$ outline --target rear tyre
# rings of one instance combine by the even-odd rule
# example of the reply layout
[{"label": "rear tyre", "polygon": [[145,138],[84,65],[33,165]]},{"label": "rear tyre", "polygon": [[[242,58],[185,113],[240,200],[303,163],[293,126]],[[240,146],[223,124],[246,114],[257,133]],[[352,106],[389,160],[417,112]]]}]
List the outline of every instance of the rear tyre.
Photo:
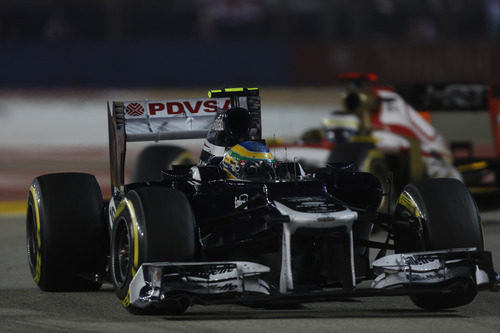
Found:
[{"label": "rear tyre", "polygon": [[147,147],[139,154],[132,173],[131,180],[132,183],[161,180],[161,170],[166,169],[170,169],[172,165],[193,164],[192,158],[190,153],[184,149],[176,146],[162,145],[153,145]]},{"label": "rear tyre", "polygon": [[136,314],[155,314],[159,313],[176,314],[182,314],[190,305],[189,301],[182,297],[175,299],[164,307],[160,308],[140,308],[130,303],[129,286],[136,272],[143,262],[180,262],[193,261],[195,257],[195,219],[188,200],[183,193],[175,189],[159,187],[144,187],[129,192],[119,206],[113,225],[111,251],[111,273],[115,291],[123,306],[130,312]]},{"label": "rear tyre", "polygon": [[101,284],[95,280],[96,274],[105,272],[106,258],[108,247],[108,238],[104,218],[103,201],[101,191],[94,176],[81,173],[60,173],[41,176],[35,179],[29,190],[26,220],[27,244],[27,251],[30,270],[35,283],[44,291],[79,291],[96,290],[100,288]]},{"label": "rear tyre", "polygon": [[[477,207],[470,193],[463,183],[455,179],[428,179],[418,183],[407,185],[399,198],[396,208],[396,216],[413,216],[421,219],[423,233],[419,235],[403,230],[395,230],[395,242],[396,252],[407,252],[441,250],[455,248],[475,247],[480,250],[484,250],[482,227]],[[416,295],[411,297],[414,303],[419,307],[430,310],[458,307],[472,302],[477,293],[475,286],[471,283],[467,288],[450,294],[437,294]]]}]

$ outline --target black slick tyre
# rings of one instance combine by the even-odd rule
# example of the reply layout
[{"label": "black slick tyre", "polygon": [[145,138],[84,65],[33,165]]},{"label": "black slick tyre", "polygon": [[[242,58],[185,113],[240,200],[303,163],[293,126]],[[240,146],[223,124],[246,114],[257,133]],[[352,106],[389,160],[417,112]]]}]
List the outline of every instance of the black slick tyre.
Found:
[{"label": "black slick tyre", "polygon": [[144,148],[138,156],[133,169],[131,179],[132,183],[141,182],[152,181],[161,179],[161,169],[170,169],[172,165],[193,164],[192,158],[190,153],[181,147],[166,145],[152,145]]},{"label": "black slick tyre", "polygon": [[188,300],[179,298],[160,308],[140,308],[130,303],[129,286],[141,264],[145,262],[180,262],[193,261],[195,257],[195,221],[189,202],[183,193],[175,189],[160,187],[144,187],[128,192],[125,199],[119,204],[114,220],[111,241],[111,274],[116,294],[125,308],[130,312],[136,314],[154,314],[158,313],[177,314],[183,313],[190,304]]},{"label": "black slick tyre", "polygon": [[[402,229],[395,232],[395,244],[396,252],[412,252],[474,247],[480,250],[484,250],[482,227],[478,210],[474,200],[465,185],[456,179],[429,179],[413,184],[407,185],[399,198],[396,208],[396,216],[417,216],[422,224],[422,233],[418,235]],[[478,292],[472,282],[466,287],[453,293],[445,294],[438,293],[412,296],[413,302],[419,307],[430,310],[434,310],[457,307],[471,303]]]},{"label": "black slick tyre", "polygon": [[47,291],[79,291],[96,290],[100,288],[101,283],[95,280],[96,274],[104,273],[108,248],[108,238],[104,220],[103,200],[100,188],[94,176],[82,173],[58,173],[37,177],[31,185],[28,195],[26,223],[28,262],[33,279],[40,289]]}]

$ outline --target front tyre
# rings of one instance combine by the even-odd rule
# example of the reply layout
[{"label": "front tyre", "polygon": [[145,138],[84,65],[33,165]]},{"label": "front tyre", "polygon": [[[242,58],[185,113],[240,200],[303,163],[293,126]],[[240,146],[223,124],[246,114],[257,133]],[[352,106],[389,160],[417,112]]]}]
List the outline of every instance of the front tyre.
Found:
[{"label": "front tyre", "polygon": [[101,191],[94,176],[82,173],[58,173],[37,177],[31,185],[28,195],[26,222],[27,248],[29,266],[33,279],[40,289],[47,291],[72,291],[97,290],[102,285],[94,279],[96,275],[105,271],[108,240],[104,219],[103,201]]},{"label": "front tyre", "polygon": [[160,309],[150,308],[139,308],[130,302],[129,286],[141,264],[145,262],[180,262],[193,261],[195,257],[195,221],[189,202],[183,193],[175,189],[159,187],[142,187],[127,193],[126,197],[119,205],[114,219],[111,243],[111,274],[116,294],[125,308],[130,312],[136,314],[153,314],[157,313],[180,314],[184,312],[190,304],[183,299],[171,302]]},{"label": "front tyre", "polygon": [[[463,183],[455,179],[428,179],[418,183],[407,185],[399,198],[396,208],[396,216],[405,217],[412,216],[418,218],[421,223],[422,231],[420,236],[405,229],[395,230],[395,244],[396,252],[408,252],[441,250],[453,248],[463,248],[474,247],[480,250],[484,250],[482,227],[477,207],[470,193]],[[475,286],[471,283],[468,287],[454,293],[446,294],[441,293],[421,295],[415,295],[411,297],[414,303],[419,307],[430,310],[458,307],[472,302],[477,293]]]}]

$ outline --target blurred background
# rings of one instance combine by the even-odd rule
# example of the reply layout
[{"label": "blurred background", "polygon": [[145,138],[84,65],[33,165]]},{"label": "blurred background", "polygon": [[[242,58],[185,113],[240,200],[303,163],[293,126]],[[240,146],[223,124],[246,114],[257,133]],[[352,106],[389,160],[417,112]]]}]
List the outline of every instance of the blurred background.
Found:
[{"label": "blurred background", "polygon": [[[395,85],[422,82],[469,82],[485,84],[500,78],[500,0],[167,0],[1,0],[0,5],[0,200],[23,199],[33,178],[42,173],[70,170],[97,173],[99,182],[107,187],[107,129],[105,108],[107,100],[161,99],[205,96],[207,89],[232,86],[257,86],[262,88],[264,135],[299,136],[304,129],[319,124],[320,118],[339,106],[341,85],[334,79],[337,73],[349,71],[377,73],[381,82]],[[448,140],[471,139],[486,146],[491,140],[487,113],[473,111],[456,114],[432,114],[433,122]]]},{"label": "blurred background", "polygon": [[499,74],[500,1],[496,0],[307,0],[91,0],[1,0],[0,5],[0,85],[7,87],[104,87],[173,86],[197,87],[216,84],[291,85],[332,85],[335,73],[346,71],[376,71],[384,82],[443,81],[485,81],[495,79]]}]

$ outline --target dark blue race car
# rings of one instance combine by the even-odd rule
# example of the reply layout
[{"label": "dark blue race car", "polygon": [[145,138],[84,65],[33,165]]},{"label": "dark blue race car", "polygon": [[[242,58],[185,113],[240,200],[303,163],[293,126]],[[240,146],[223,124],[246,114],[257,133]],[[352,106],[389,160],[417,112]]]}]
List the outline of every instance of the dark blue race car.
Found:
[{"label": "dark blue race car", "polygon": [[[469,304],[481,289],[498,290],[498,275],[494,272],[490,253],[484,250],[481,221],[474,200],[465,186],[455,179],[432,179],[406,186],[398,197],[395,211],[380,212],[382,199],[393,194],[383,192],[379,179],[371,174],[354,171],[349,163],[334,163],[322,168],[305,170],[299,163],[277,161],[261,137],[260,97],[258,89],[235,88],[210,91],[208,99],[185,99],[162,101],[130,101],[109,103],[108,110],[112,197],[105,201],[94,176],[80,173],[49,174],[37,177],[29,189],[27,220],[28,257],[32,275],[37,285],[45,291],[97,290],[105,282],[111,282],[122,305],[132,313],[182,313],[192,304],[236,303],[264,307],[272,304],[322,301],[343,297],[386,295],[409,295],[417,306],[427,309],[449,308]],[[200,159],[196,164],[177,164],[146,179],[124,184],[126,142],[206,137]],[[159,158],[173,162],[182,150],[170,147]],[[373,241],[370,233],[375,225],[386,233],[385,241]],[[144,158],[140,164],[154,164],[154,159]]]}]

